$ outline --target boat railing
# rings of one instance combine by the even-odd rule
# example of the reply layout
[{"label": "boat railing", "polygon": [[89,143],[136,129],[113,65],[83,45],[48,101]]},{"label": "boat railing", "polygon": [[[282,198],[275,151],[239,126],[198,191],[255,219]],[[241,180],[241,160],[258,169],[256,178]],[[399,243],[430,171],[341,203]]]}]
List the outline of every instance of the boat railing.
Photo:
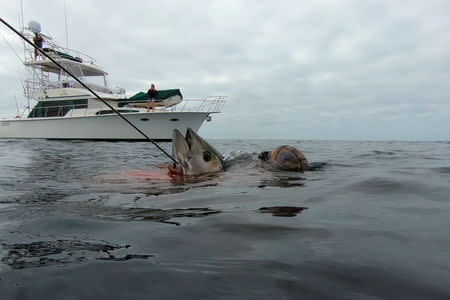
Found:
[{"label": "boat railing", "polygon": [[[52,52],[56,54],[59,53],[67,54],[75,59],[81,60],[81,62],[88,63],[92,65],[95,65],[96,60],[92,57],[86,54],[79,51],[63,47],[57,44],[49,37],[42,34],[40,34],[44,37],[42,47],[45,51],[45,48],[52,50]],[[25,43],[25,61],[32,61],[38,59],[46,59],[45,56],[41,56],[35,57],[35,51],[33,47]],[[23,28],[22,32],[26,38],[32,41],[34,37],[34,34],[26,28]]]},{"label": "boat railing", "polygon": [[225,100],[227,96],[211,96],[201,99],[185,99],[177,105],[163,109],[165,110],[169,110],[173,112],[220,112],[222,107],[226,100]]},{"label": "boat railing", "polygon": [[25,94],[28,95],[45,90],[45,89],[47,85],[39,81],[32,78],[30,79],[24,79],[23,82],[24,84]]},{"label": "boat railing", "polygon": [[[174,104],[169,102],[165,105],[164,101],[160,102],[156,102],[156,111],[185,112],[220,112],[223,105],[227,96],[211,96],[200,99],[185,99],[180,102]],[[146,107],[147,100],[138,100],[134,101],[126,101],[125,105],[123,104],[119,104],[119,107]]]},{"label": "boat railing", "polygon": [[[65,88],[78,88],[85,89],[82,85],[77,82],[73,80],[62,80],[58,81],[46,80],[40,80],[36,77],[24,79],[24,87],[27,95],[31,95],[37,92],[45,92],[47,90]],[[95,91],[100,92],[107,94],[119,96],[123,98],[125,97],[125,91],[119,90],[115,92],[110,88],[86,81],[83,82],[90,88]]]},{"label": "boat railing", "polygon": [[[100,102],[100,105],[93,107],[88,107],[88,102],[80,104],[56,105],[35,106],[28,115],[28,118],[38,118],[61,117],[81,117],[106,114],[113,114],[114,112],[106,105]],[[180,103],[171,107],[167,107],[157,108],[156,112],[160,111],[181,112],[207,112],[211,113],[220,111],[225,101],[226,96],[213,96],[211,97],[207,97],[203,99],[194,99],[184,100]],[[120,108],[115,108],[122,113],[137,113],[143,111],[133,107],[133,103],[130,102],[131,106]]]}]

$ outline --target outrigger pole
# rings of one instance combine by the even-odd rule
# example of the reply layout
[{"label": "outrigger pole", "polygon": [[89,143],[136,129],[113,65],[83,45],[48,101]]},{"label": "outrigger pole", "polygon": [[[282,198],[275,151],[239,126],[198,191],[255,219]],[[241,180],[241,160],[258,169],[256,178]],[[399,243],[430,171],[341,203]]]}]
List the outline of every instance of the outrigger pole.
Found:
[{"label": "outrigger pole", "polygon": [[61,65],[52,58],[47,54],[40,48],[35,45],[22,34],[13,27],[2,18],[0,18],[0,21],[24,40],[37,50],[41,54],[46,57],[54,63],[64,71],[72,77],[85,88],[93,94],[96,98],[102,102],[119,116],[137,131],[166,155],[174,162],[175,165],[179,163],[169,154],[154,141],[150,138],[119,112],[109,104],[103,99],[95,92],[68,70]]}]

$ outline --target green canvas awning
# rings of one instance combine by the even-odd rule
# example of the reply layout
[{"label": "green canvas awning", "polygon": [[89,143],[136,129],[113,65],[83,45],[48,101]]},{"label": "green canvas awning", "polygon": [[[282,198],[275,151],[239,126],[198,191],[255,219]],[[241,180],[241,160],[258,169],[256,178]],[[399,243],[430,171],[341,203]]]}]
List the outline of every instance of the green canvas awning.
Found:
[{"label": "green canvas awning", "polygon": [[75,57],[66,53],[61,52],[48,48],[43,48],[43,51],[47,53],[54,53],[63,58],[65,58],[74,61],[82,63],[82,59],[78,57]]},{"label": "green canvas awning", "polygon": [[[158,90],[158,96],[154,99],[157,101],[162,101],[170,97],[178,95],[182,98],[182,95],[179,89],[171,89],[169,90]],[[126,101],[147,100],[148,100],[148,94],[143,92],[140,92],[127,99],[124,100]]]},{"label": "green canvas awning", "polygon": [[[130,103],[134,103],[145,102],[149,99],[148,94],[143,92],[140,92],[127,99],[122,99],[118,101],[120,102],[117,107],[122,107]],[[158,95],[155,99],[155,102],[161,102],[173,96],[177,96],[178,94],[182,99],[182,95],[179,89],[172,89],[168,90],[158,90]]]}]

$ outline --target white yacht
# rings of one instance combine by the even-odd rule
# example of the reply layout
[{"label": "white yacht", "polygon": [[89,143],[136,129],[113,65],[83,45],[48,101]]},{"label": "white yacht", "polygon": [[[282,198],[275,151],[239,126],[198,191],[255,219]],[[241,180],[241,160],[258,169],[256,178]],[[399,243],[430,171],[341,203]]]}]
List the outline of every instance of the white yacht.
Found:
[{"label": "white yacht", "polygon": [[[31,45],[24,43],[24,58],[23,63],[27,72],[27,79],[22,79],[25,97],[30,101],[35,102],[32,109],[29,104],[27,109],[14,118],[0,119],[0,138],[22,138],[107,140],[144,140],[145,138],[85,88],[49,59],[37,53]],[[188,127],[197,132],[205,120],[211,120],[211,114],[219,113],[226,96],[217,96],[194,100],[184,100],[179,89],[165,90],[158,90],[158,96],[152,109],[147,108],[148,95],[142,92],[127,98],[124,88],[109,88],[107,77],[108,73],[98,66],[93,58],[80,52],[59,46],[48,36],[41,33],[41,25],[32,20],[27,27],[23,26],[21,33],[31,41],[37,36],[42,38],[41,49],[79,79],[150,138],[154,140],[171,140],[173,130],[177,129],[184,133]]]}]

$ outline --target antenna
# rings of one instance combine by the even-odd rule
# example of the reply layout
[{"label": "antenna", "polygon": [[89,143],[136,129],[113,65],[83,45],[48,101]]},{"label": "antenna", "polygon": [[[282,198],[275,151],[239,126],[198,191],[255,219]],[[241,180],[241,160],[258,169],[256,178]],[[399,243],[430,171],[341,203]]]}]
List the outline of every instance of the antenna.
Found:
[{"label": "antenna", "polygon": [[64,5],[65,17],[65,23],[66,39],[66,49],[68,49],[68,31],[67,20],[67,16],[66,1],[64,1]]},{"label": "antenna", "polygon": [[23,11],[23,7],[22,0],[20,0],[20,25],[22,29],[24,26],[24,20]]},{"label": "antenna", "polygon": [[[21,18],[20,20],[21,32],[24,32],[24,22],[23,11],[23,7],[22,0],[20,0],[20,18]],[[26,44],[25,41],[22,40],[24,52],[24,58],[26,58],[26,46],[25,48]]]}]

